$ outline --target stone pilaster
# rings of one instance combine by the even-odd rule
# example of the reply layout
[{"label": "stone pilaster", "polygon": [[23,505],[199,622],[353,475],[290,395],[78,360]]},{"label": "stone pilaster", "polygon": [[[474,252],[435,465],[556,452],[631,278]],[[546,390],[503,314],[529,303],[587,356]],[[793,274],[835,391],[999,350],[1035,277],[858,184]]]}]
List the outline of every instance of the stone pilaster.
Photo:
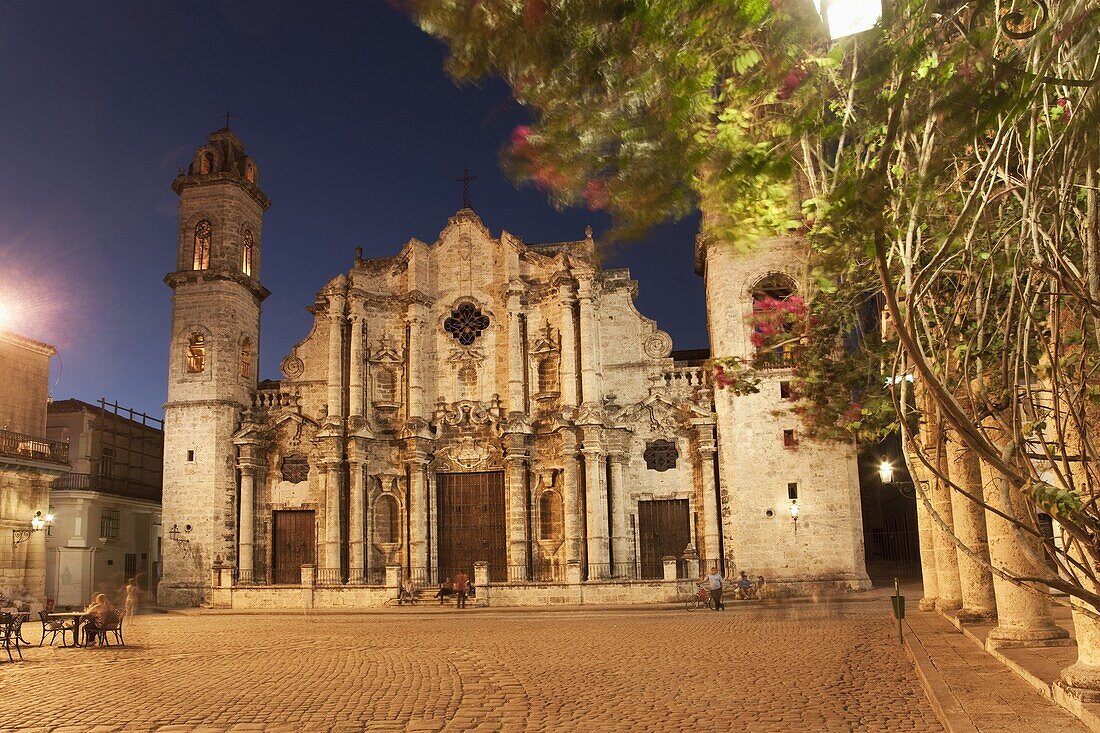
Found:
[{"label": "stone pilaster", "polygon": [[714,464],[717,448],[714,423],[708,420],[694,420],[694,424],[700,457],[700,472],[702,496],[703,546],[700,551],[702,559],[707,562],[706,569],[710,569],[711,565],[721,561],[721,553],[719,552],[720,520],[716,493]]},{"label": "stone pilaster", "polygon": [[344,312],[346,299],[342,293],[333,293],[329,298],[328,376],[328,417],[330,422],[338,421],[343,415],[343,399],[344,373],[342,360],[343,356],[343,334]]},{"label": "stone pilaster", "polygon": [[423,418],[426,412],[423,376],[424,366],[422,362],[424,326],[426,322],[425,307],[418,303],[411,303],[408,309],[409,345],[407,359],[407,374],[408,396],[407,415],[412,419]]},{"label": "stone pilaster", "polygon": [[[941,611],[949,611],[961,608],[962,600],[956,549],[952,536],[952,504],[950,487],[939,477],[947,472],[944,435],[937,413],[929,406],[925,411],[921,434],[923,456],[932,466],[924,466],[926,479],[926,497],[931,504],[930,513],[934,513],[931,524],[935,552],[938,594],[934,606]],[[930,406],[930,401],[925,397],[924,403]]]},{"label": "stone pilaster", "polygon": [[350,479],[349,502],[349,576],[354,583],[364,580],[366,568],[366,539],[365,534],[366,488],[365,474],[367,466],[366,451],[357,439],[349,443],[349,469]]},{"label": "stone pilaster", "polygon": [[589,571],[588,579],[606,577],[609,571],[608,509],[607,505],[605,452],[600,444],[586,439],[582,448],[585,464],[587,523],[587,555]]},{"label": "stone pilaster", "polygon": [[611,543],[613,561],[619,566],[637,561],[633,554],[633,549],[628,525],[627,494],[625,487],[624,476],[626,457],[622,451],[609,452],[608,457],[611,468],[611,488],[610,493],[617,503],[611,510],[611,528],[612,532]]},{"label": "stone pilaster", "polygon": [[426,451],[415,445],[410,447],[406,460],[409,470],[409,485],[408,490],[410,535],[409,540],[409,554],[411,568],[427,568],[429,554],[428,539],[428,517],[429,511],[426,474],[428,459]]},{"label": "stone pilaster", "polygon": [[[997,606],[998,624],[988,635],[988,642],[997,646],[1038,646],[1061,645],[1067,643],[1068,631],[1057,626],[1052,619],[1049,600],[1044,594],[1045,589],[1034,583],[1027,583],[1035,590],[1029,590],[994,574],[993,581]],[[1041,553],[1037,539],[1032,547],[1026,549],[1024,536],[1012,522],[992,512],[986,512],[988,544],[991,562],[994,567],[1014,577],[1034,577],[1037,572],[1034,562],[1028,557],[1029,551]],[[1025,523],[1030,523],[1028,511],[1023,498],[1009,483],[1003,475],[983,460],[980,464],[985,502],[991,507]],[[982,424],[987,436],[996,444],[1003,431],[996,417],[986,417]]]},{"label": "stone pilaster", "polygon": [[933,610],[938,596],[938,578],[936,560],[936,552],[933,529],[933,521],[924,499],[928,490],[928,472],[918,458],[912,456],[909,461],[910,473],[914,480],[921,569],[922,573],[923,595],[919,602],[919,609],[924,610]]},{"label": "stone pilaster", "polygon": [[[958,547],[957,556],[962,598],[962,608],[958,616],[961,621],[977,622],[996,618],[996,604],[991,570]],[[956,536],[965,547],[987,561],[989,557],[984,508],[958,491],[951,490],[953,524]],[[952,483],[981,499],[983,494],[980,465],[977,455],[965,445],[957,431],[950,427],[946,428],[948,473]]]},{"label": "stone pilaster", "polygon": [[595,302],[596,297],[592,281],[588,280],[580,280],[578,290],[580,321],[579,325],[581,352],[581,369],[582,399],[584,403],[600,404],[602,399],[602,387],[600,377],[600,352]]},{"label": "stone pilaster", "polygon": [[254,485],[256,470],[254,466],[241,463],[240,468],[240,490],[238,567],[242,575],[242,580],[251,579],[254,572],[254,532],[255,522],[254,507],[255,503],[254,492]]},{"label": "stone pilaster", "polygon": [[565,428],[560,431],[562,445],[560,455],[563,467],[562,485],[564,509],[565,558],[567,562],[579,562],[582,556],[581,546],[583,541],[580,502],[580,470],[577,438],[571,429]]},{"label": "stone pilaster", "polygon": [[508,380],[509,408],[511,412],[525,412],[524,395],[524,364],[525,358],[520,319],[522,315],[522,294],[521,283],[515,282],[509,288],[507,296],[508,340]]},{"label": "stone pilaster", "polygon": [[528,525],[527,496],[527,480],[530,458],[526,445],[526,436],[522,433],[505,433],[505,468],[507,520],[507,548],[508,578],[526,577],[530,529]]},{"label": "stone pilaster", "polygon": [[356,418],[365,418],[365,360],[364,356],[365,334],[365,322],[361,314],[353,311],[350,318],[350,343],[349,416]]},{"label": "stone pilaster", "polygon": [[559,290],[561,310],[561,360],[559,374],[561,402],[565,406],[575,406],[579,404],[577,388],[576,363],[576,341],[577,337],[573,306],[575,302],[571,285],[567,282],[561,282],[559,286]]},{"label": "stone pilaster", "polygon": [[323,568],[331,574],[341,567],[341,551],[342,537],[340,517],[341,511],[341,462],[337,459],[331,459],[324,462],[326,493],[325,522],[324,563]]}]

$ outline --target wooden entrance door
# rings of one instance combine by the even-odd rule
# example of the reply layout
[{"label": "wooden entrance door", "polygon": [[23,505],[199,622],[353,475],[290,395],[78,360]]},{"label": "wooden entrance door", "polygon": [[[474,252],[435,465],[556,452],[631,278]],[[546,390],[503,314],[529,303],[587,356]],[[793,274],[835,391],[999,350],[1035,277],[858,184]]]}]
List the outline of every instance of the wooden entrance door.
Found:
[{"label": "wooden entrance door", "polygon": [[437,476],[438,550],[440,580],[447,576],[452,577],[459,570],[465,571],[473,580],[473,562],[488,561],[491,581],[504,581],[507,577],[504,471],[473,473],[442,473]]},{"label": "wooden entrance door", "polygon": [[311,510],[273,511],[273,584],[301,584],[301,566],[305,564],[316,564],[315,512]]},{"label": "wooden entrance door", "polygon": [[663,578],[663,557],[674,556],[680,562],[685,549],[690,543],[689,505],[687,499],[668,500],[638,501],[638,527],[640,550],[641,578]]}]

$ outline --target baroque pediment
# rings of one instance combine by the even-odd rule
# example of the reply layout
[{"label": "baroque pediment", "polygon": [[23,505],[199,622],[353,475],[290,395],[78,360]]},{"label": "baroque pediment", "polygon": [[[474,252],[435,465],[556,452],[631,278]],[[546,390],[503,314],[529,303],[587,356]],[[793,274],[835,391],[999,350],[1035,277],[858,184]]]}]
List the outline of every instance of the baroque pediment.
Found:
[{"label": "baroque pediment", "polygon": [[712,414],[689,403],[681,401],[674,401],[660,394],[652,394],[643,400],[624,408],[612,416],[612,422],[617,425],[628,427],[632,425],[647,424],[655,433],[670,433],[689,428],[695,419],[708,417]]},{"label": "baroque pediment", "polygon": [[434,454],[437,468],[444,470],[459,471],[468,471],[483,470],[499,467],[501,463],[501,449],[494,441],[487,441],[466,435],[435,449]]}]

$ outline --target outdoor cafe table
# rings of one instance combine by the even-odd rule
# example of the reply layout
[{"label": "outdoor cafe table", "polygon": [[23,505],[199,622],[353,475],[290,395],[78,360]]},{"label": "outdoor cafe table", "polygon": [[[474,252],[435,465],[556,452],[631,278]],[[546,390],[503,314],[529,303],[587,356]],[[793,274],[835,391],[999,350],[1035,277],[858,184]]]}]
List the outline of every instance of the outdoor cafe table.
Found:
[{"label": "outdoor cafe table", "polygon": [[[67,628],[72,631],[74,642],[74,646],[80,647],[79,632],[80,620],[86,613],[82,611],[75,611],[71,612],[50,612],[47,619],[59,619],[63,621],[67,620],[71,622]],[[64,643],[64,635],[62,646],[66,646]]]}]

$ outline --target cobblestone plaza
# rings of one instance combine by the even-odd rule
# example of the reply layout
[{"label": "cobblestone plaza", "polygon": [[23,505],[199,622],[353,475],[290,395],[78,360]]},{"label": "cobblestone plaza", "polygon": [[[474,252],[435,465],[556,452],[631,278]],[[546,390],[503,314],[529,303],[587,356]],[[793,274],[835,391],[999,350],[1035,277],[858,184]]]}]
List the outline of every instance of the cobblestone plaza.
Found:
[{"label": "cobblestone plaza", "polygon": [[545,731],[581,730],[942,731],[881,603],[854,602],[777,607],[735,606],[723,613],[677,609],[443,610],[431,606],[370,614],[319,614],[235,615],[181,613],[138,616],[126,633],[126,648],[30,648],[22,664],[1,664],[0,729],[59,731],[253,731],[464,730]]}]

